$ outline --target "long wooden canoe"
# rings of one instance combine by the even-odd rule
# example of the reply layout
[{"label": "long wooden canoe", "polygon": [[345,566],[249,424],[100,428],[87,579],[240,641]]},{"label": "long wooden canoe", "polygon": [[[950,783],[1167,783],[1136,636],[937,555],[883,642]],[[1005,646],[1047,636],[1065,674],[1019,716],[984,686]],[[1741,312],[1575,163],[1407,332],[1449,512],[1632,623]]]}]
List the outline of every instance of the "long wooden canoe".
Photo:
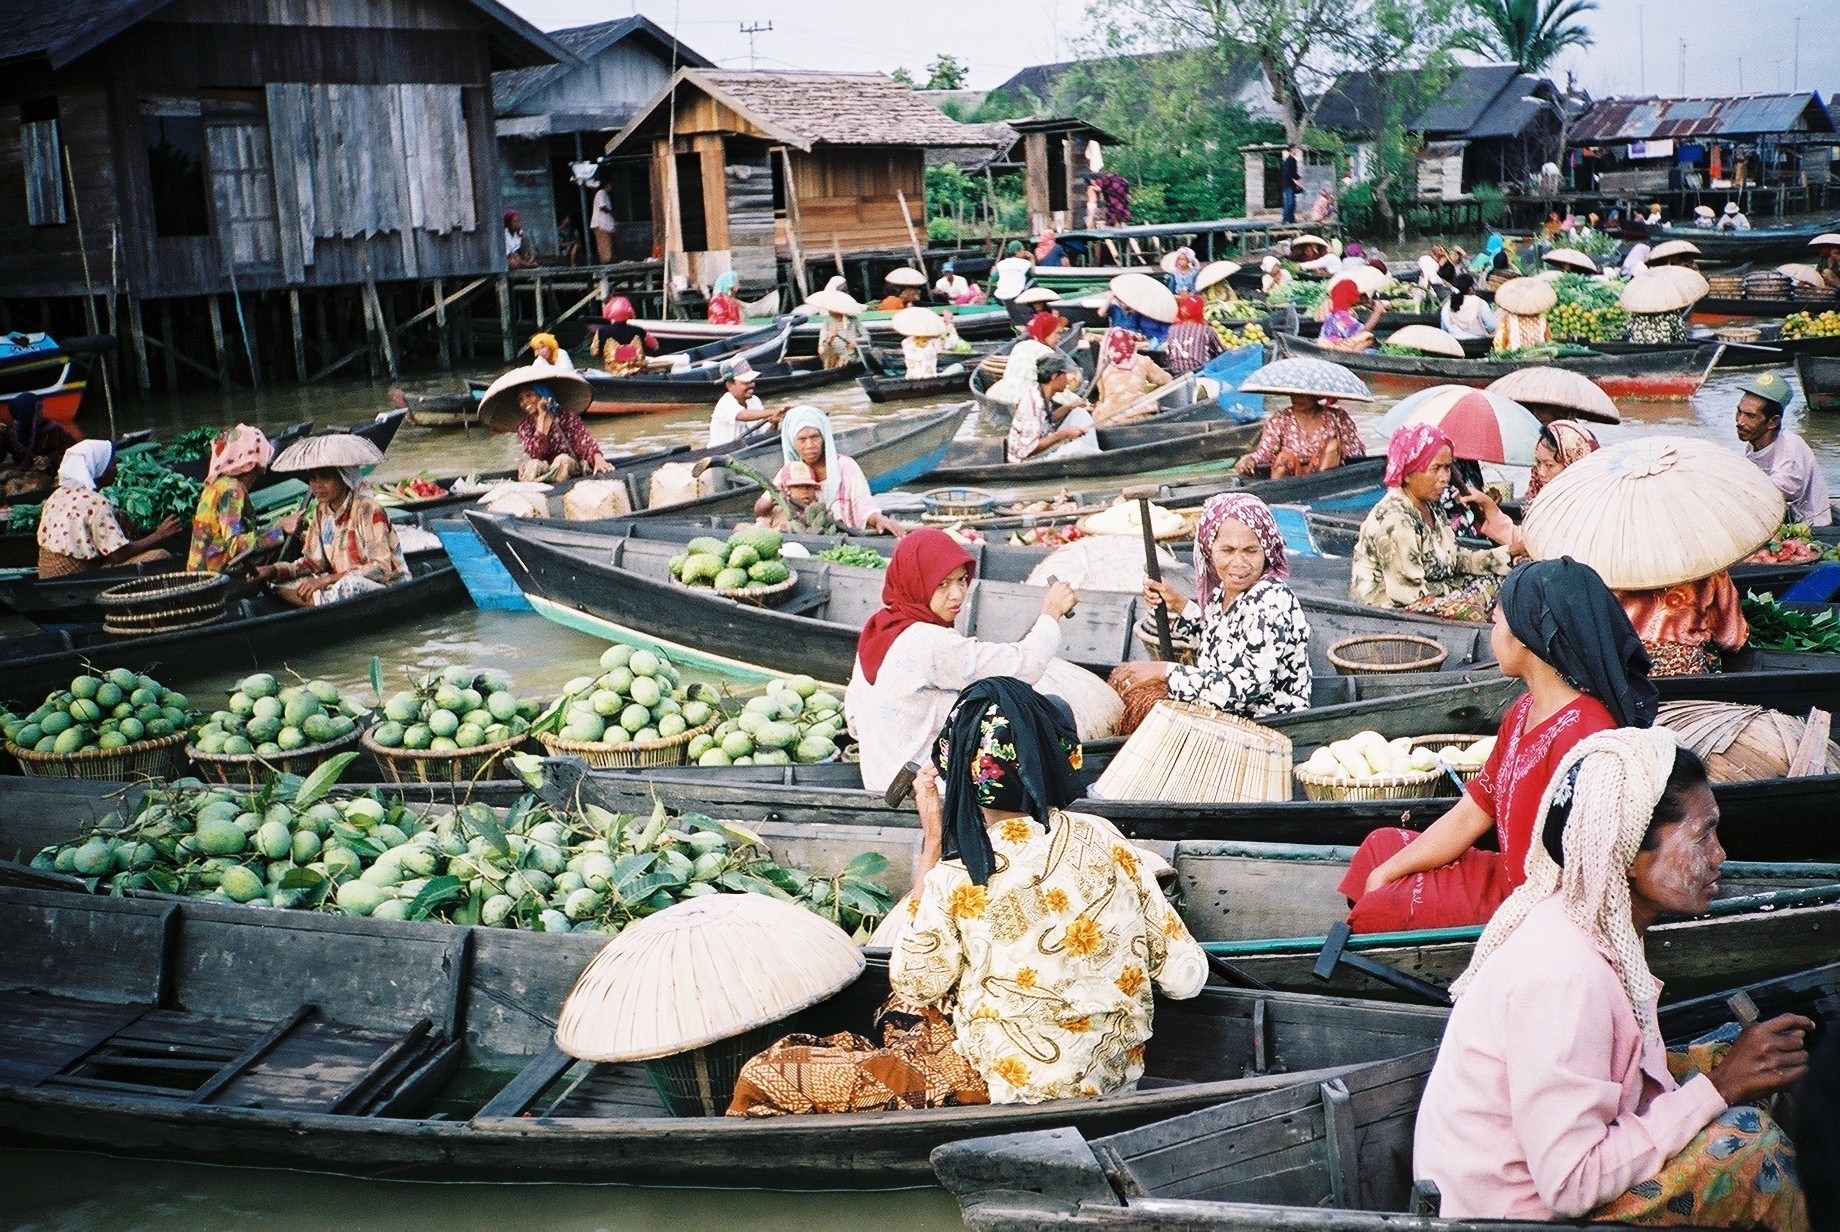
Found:
[{"label": "long wooden canoe", "polygon": [[1185,467],[1203,466],[1239,456],[1256,444],[1263,426],[1259,423],[1237,424],[1218,416],[1211,421],[1129,425],[1113,431],[1156,436],[1141,443],[1106,446],[1096,453],[1066,457],[1032,458],[1015,464],[1006,460],[1004,438],[985,438],[955,441],[938,468],[926,478],[930,484],[961,485],[1050,483],[1126,477]]},{"label": "long wooden canoe", "polygon": [[[744,359],[759,371],[782,362],[795,321],[791,318],[780,318],[772,323],[698,346],[674,356],[679,365],[671,371],[616,377],[601,370],[583,368],[578,373],[592,386],[594,401],[585,414],[637,413],[713,405],[722,395],[724,388],[721,371],[724,364]],[[467,382],[475,398],[482,395],[489,382],[477,380]]]},{"label": "long wooden canoe", "polygon": [[[1619,355],[1606,354],[1558,360],[1555,365],[1585,375],[1614,399],[1678,399],[1690,397],[1703,382],[1719,351],[1715,345]],[[1523,368],[1549,362],[1392,355],[1369,352],[1353,353],[1322,346],[1291,335],[1279,335],[1275,341],[1281,355],[1325,359],[1361,375],[1409,385],[1426,386],[1448,383],[1483,386]]]},{"label": "long wooden canoe", "polygon": [[941,373],[931,377],[910,378],[905,375],[905,362],[898,350],[885,351],[872,345],[865,348],[863,356],[864,372],[856,379],[871,402],[878,403],[924,400],[965,394],[972,371],[983,358],[1006,349],[1009,342],[993,341],[972,344],[970,351],[940,354],[939,361],[945,368],[956,367],[958,371]]},{"label": "long wooden canoe", "polygon": [[1798,355],[1795,359],[1796,369],[1809,410],[1819,412],[1840,411],[1840,357]]},{"label": "long wooden canoe", "polygon": [[1809,243],[1819,234],[1840,229],[1840,219],[1782,227],[1756,227],[1747,231],[1723,231],[1693,227],[1660,227],[1653,234],[1653,243],[1679,239],[1688,240],[1698,248],[1700,261],[1722,264],[1806,260],[1810,255]]}]

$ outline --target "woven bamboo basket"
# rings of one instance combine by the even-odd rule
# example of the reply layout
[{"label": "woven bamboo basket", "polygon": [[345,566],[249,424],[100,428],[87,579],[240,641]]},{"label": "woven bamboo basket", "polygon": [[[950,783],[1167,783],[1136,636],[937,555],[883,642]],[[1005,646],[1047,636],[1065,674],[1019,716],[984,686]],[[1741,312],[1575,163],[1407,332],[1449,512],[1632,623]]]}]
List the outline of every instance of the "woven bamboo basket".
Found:
[{"label": "woven bamboo basket", "polygon": [[504,741],[460,751],[413,750],[397,748],[386,748],[375,743],[371,731],[367,729],[360,734],[361,747],[372,754],[386,780],[397,783],[437,783],[460,784],[485,780],[498,762],[524,744],[528,736],[519,735]]},{"label": "woven bamboo basket", "polygon": [[1792,280],[1785,275],[1773,271],[1757,271],[1745,275],[1743,281],[1743,291],[1746,298],[1779,300],[1789,298],[1791,293]]},{"label": "woven bamboo basket", "polygon": [[1328,660],[1342,675],[1385,674],[1438,671],[1448,657],[1448,649],[1433,639],[1407,634],[1376,634],[1347,638],[1332,644],[1327,653]]},{"label": "woven bamboo basket", "polygon": [[357,745],[363,733],[363,728],[356,728],[345,736],[335,740],[267,757],[260,754],[237,755],[205,753],[189,743],[184,751],[201,779],[227,785],[260,785],[276,774],[308,775],[326,760]]},{"label": "woven bamboo basket", "polygon": [[[1806,720],[1764,707],[1708,701],[1676,701],[1661,705],[1656,723],[1673,731],[1683,744],[1702,757],[1712,781],[1720,783],[1786,777],[1806,734]],[[1816,755],[1810,773],[1840,773],[1840,746],[1828,740],[1824,756]]]},{"label": "woven bamboo basket", "polygon": [[[1173,662],[1186,666],[1194,666],[1198,657],[1198,646],[1193,637],[1178,631],[1172,621],[1171,630],[1171,643],[1174,654]],[[1146,611],[1133,628],[1138,640],[1152,656],[1159,657],[1161,648],[1153,611]]]},{"label": "woven bamboo basket", "polygon": [[1735,273],[1718,273],[1708,277],[1709,295],[1719,298],[1740,298],[1744,292],[1744,275]]},{"label": "woven bamboo basket", "polygon": [[180,631],[207,625],[223,618],[228,579],[226,575],[203,572],[173,572],[146,576],[102,591],[95,602],[104,610],[104,630],[112,636],[130,637]]},{"label": "woven bamboo basket", "polygon": [[1831,302],[1835,299],[1835,292],[1827,287],[1797,282],[1792,285],[1791,297],[1798,302],[1824,303]]},{"label": "woven bamboo basket", "polygon": [[569,740],[547,732],[536,733],[537,740],[553,755],[579,757],[595,768],[616,768],[640,766],[673,766],[687,764],[687,747],[695,737],[713,731],[718,723],[713,719],[698,727],[689,729],[675,736],[654,741],[623,743],[585,742]]},{"label": "woven bamboo basket", "polygon": [[[1444,748],[1453,745],[1467,749],[1486,737],[1471,733],[1434,733],[1413,738],[1411,744],[1413,748],[1430,748],[1434,753]],[[1482,766],[1471,768],[1452,765],[1447,768],[1466,784],[1481,772]],[[1449,786],[1447,777],[1444,785]]]},{"label": "woven bamboo basket", "polygon": [[1753,344],[1762,338],[1762,332],[1759,328],[1746,326],[1723,326],[1714,330],[1714,336],[1719,340],[1725,342]]},{"label": "woven bamboo basket", "polygon": [[1436,784],[1445,777],[1441,769],[1368,779],[1356,779],[1342,775],[1323,775],[1310,771],[1306,765],[1298,765],[1293,772],[1309,801],[1346,800],[1365,801],[1421,798],[1436,795]]},{"label": "woven bamboo basket", "polygon": [[[713,590],[716,595],[762,606],[772,606],[791,594],[797,585],[797,575],[791,575],[785,581],[769,585],[753,585],[743,588]],[[699,589],[685,584],[674,579],[676,585],[687,590]]]},{"label": "woven bamboo basket", "polygon": [[1157,800],[1178,803],[1237,803],[1290,800],[1291,741],[1282,733],[1208,707],[1166,700],[1158,702],[1092,786],[1096,798]]},{"label": "woven bamboo basket", "polygon": [[986,490],[975,488],[942,488],[924,493],[922,498],[926,509],[927,516],[938,518],[955,518],[979,516],[989,512],[995,503],[994,495]]},{"label": "woven bamboo basket", "polygon": [[168,780],[180,777],[184,766],[183,747],[188,737],[184,732],[108,750],[92,748],[69,754],[39,753],[6,742],[6,750],[19,762],[22,774],[31,777],[89,780],[128,780],[144,777]]}]

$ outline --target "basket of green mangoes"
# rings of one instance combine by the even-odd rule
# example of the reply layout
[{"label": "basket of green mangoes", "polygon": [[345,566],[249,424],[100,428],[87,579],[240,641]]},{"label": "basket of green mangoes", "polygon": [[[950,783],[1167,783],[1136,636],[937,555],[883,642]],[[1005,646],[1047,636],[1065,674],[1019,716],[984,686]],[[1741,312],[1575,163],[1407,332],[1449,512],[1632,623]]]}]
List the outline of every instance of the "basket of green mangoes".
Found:
[{"label": "basket of green mangoes", "polygon": [[690,589],[713,589],[718,595],[768,606],[791,594],[798,580],[782,557],[783,538],[778,531],[747,525],[734,531],[726,541],[710,537],[698,537],[688,542],[684,553],[672,558],[669,567],[673,580]]},{"label": "basket of green mangoes", "polygon": [[601,675],[577,677],[566,684],[562,696],[536,723],[536,737],[551,754],[580,757],[596,768],[685,764],[689,743],[712,730],[720,717],[715,708],[720,696],[707,683],[684,684],[668,658],[654,651],[615,643],[600,658]]},{"label": "basket of green mangoes", "polygon": [[325,680],[303,680],[290,686],[268,673],[256,673],[241,679],[228,697],[226,705],[195,726],[186,753],[204,780],[225,784],[261,784],[277,772],[305,776],[326,759],[357,744],[368,710],[355,700],[343,696],[335,685]]},{"label": "basket of green mangoes", "polygon": [[543,703],[518,697],[504,677],[462,666],[450,666],[422,676],[411,689],[392,694],[384,703],[380,720],[361,734],[361,743],[373,756],[386,779],[393,782],[462,783],[483,779],[498,761],[524,744]]},{"label": "basket of green mangoes", "polygon": [[183,766],[182,750],[192,718],[188,698],[145,675],[119,668],[75,677],[67,688],[53,692],[29,716],[0,718],[8,752],[14,756],[27,776],[97,780],[123,780],[143,776],[168,779],[178,776]]}]

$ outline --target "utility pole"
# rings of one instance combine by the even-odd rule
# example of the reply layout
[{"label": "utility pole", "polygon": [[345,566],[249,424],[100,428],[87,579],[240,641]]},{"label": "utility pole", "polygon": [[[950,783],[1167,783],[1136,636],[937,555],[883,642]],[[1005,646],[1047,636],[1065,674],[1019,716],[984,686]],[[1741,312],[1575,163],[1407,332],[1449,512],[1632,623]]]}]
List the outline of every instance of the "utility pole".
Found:
[{"label": "utility pole", "polygon": [[1801,17],[1795,18],[1794,54],[1793,65],[1793,89],[1799,90],[1799,52]]},{"label": "utility pole", "polygon": [[1742,58],[1740,55],[1737,59],[1738,87],[1739,93],[1743,93],[1744,89],[1743,76],[1743,67]]},{"label": "utility pole", "polygon": [[1646,91],[1645,27],[1644,22],[1644,6],[1638,3],[1638,53],[1639,75],[1639,92],[1645,95]]},{"label": "utility pole", "polygon": [[1682,37],[1679,41],[1679,53],[1677,83],[1677,95],[1684,97],[1686,95],[1685,78],[1687,43]]},{"label": "utility pole", "polygon": [[762,24],[757,23],[751,24],[741,24],[739,28],[740,32],[749,38],[750,52],[750,70],[757,68],[757,61],[755,51],[755,41],[757,34],[765,32],[772,32],[773,28],[772,21]]}]

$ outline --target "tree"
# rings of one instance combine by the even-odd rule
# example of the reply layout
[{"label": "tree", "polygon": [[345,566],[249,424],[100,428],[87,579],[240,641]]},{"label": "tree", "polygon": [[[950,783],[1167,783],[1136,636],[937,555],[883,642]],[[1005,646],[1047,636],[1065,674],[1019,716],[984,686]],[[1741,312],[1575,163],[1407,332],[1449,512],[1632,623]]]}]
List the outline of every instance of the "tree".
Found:
[{"label": "tree", "polygon": [[895,69],[890,75],[894,81],[913,89],[917,85],[910,71],[903,66]]},{"label": "tree", "polygon": [[1488,54],[1518,65],[1523,71],[1537,72],[1547,67],[1566,49],[1592,46],[1594,36],[1578,19],[1599,7],[1595,0],[1468,0],[1479,23],[1463,44],[1466,49]]},{"label": "tree", "polygon": [[964,88],[968,73],[968,67],[949,54],[940,54],[928,67],[928,78],[924,88],[930,90],[960,90]]}]

